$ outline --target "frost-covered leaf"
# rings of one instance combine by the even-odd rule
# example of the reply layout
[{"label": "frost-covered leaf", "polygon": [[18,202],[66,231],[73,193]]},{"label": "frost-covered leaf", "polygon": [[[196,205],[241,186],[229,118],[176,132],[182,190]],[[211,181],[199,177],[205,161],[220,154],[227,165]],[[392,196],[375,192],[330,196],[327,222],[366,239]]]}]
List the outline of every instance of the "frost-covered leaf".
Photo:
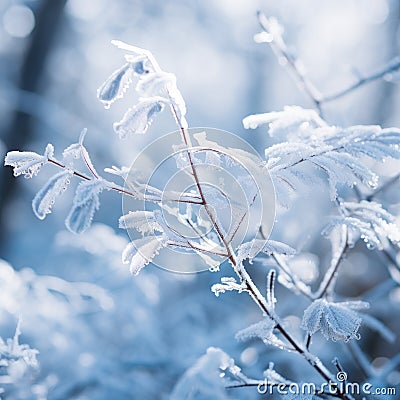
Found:
[{"label": "frost-covered leaf", "polygon": [[86,148],[83,143],[88,129],[84,128],[81,132],[78,142],[72,144],[66,148],[63,152],[63,159],[67,165],[72,166],[75,160],[81,158],[84,162],[89,171],[93,176],[97,178],[98,174],[92,162],[89,154]]},{"label": "frost-covered leaf", "polygon": [[[337,197],[336,189],[340,185],[345,184],[351,187],[360,182],[369,187],[374,188],[378,182],[378,176],[365,163],[365,157],[378,161],[382,161],[389,157],[400,159],[400,130],[393,128],[383,129],[378,126],[355,126],[348,128],[332,127],[328,126],[311,110],[303,110],[299,108],[289,108],[280,113],[270,113],[265,115],[249,117],[245,122],[248,127],[257,125],[262,122],[268,123],[274,121],[270,126],[271,133],[275,134],[277,129],[284,136],[286,127],[288,131],[287,137],[288,141],[276,144],[266,149],[265,154],[267,161],[266,166],[275,179],[282,170],[293,169],[297,170],[302,163],[307,162],[316,166],[327,174],[329,180],[332,200]],[[296,190],[296,185],[292,183],[291,178],[280,176],[280,181],[274,180],[277,185],[283,184]]]},{"label": "frost-covered leaf", "polygon": [[362,319],[358,313],[353,310],[358,310],[368,308],[369,304],[361,301],[351,301],[339,303],[328,302],[325,298],[316,300],[305,310],[302,322],[302,327],[310,336],[320,330],[326,338],[334,341],[341,340],[347,341],[351,339],[359,339],[358,330],[361,324]]},{"label": "frost-covered leaf", "polygon": [[247,259],[251,261],[255,258],[258,253],[262,252],[270,255],[274,253],[284,255],[292,255],[296,254],[296,250],[284,243],[272,240],[253,239],[252,241],[244,243],[238,246],[238,257],[240,261]]},{"label": "frost-covered leaf", "polygon": [[215,295],[217,298],[221,293],[225,293],[227,291],[232,291],[236,290],[239,294],[240,293],[248,288],[246,286],[244,283],[238,283],[235,278],[231,277],[222,277],[221,279],[221,283],[216,284],[212,285],[211,290]]},{"label": "frost-covered leaf", "polygon": [[400,230],[395,221],[395,217],[383,208],[381,204],[374,202],[363,201],[359,202],[345,202],[341,204],[343,210],[345,215],[332,218],[321,234],[328,235],[337,227],[345,225],[356,235],[349,238],[349,243],[352,247],[359,236],[367,245],[370,250],[375,248],[382,249],[385,244],[385,240],[388,239],[396,244],[400,244]]},{"label": "frost-covered leaf", "polygon": [[128,63],[130,63],[134,73],[137,75],[143,75],[151,72],[152,68],[149,64],[149,62],[148,58],[144,55],[133,56],[131,55],[125,55],[125,58]]},{"label": "frost-covered leaf", "polygon": [[168,97],[168,89],[176,87],[176,78],[174,74],[161,71],[162,72],[155,72],[147,74],[141,77],[136,87],[136,91],[142,96],[147,97],[155,97],[160,96],[167,99]]},{"label": "frost-covered leaf", "polygon": [[119,227],[124,229],[128,229],[132,228],[143,234],[148,233],[154,233],[155,230],[162,232],[163,230],[162,228],[156,221],[155,213],[159,213],[159,211],[132,211],[120,217],[119,222]]},{"label": "frost-covered leaf", "polygon": [[129,243],[124,250],[122,254],[122,262],[125,264],[130,264],[130,271],[133,275],[137,275],[143,267],[150,263],[153,259],[158,253],[161,248],[165,245],[161,237],[155,236],[147,236]]},{"label": "frost-covered leaf", "polygon": [[51,177],[48,181],[39,191],[34,198],[32,202],[32,207],[35,214],[39,219],[43,220],[47,214],[51,213],[51,209],[55,201],[56,197],[62,194],[66,190],[69,183],[70,183],[70,179],[73,174],[71,170],[64,170]]},{"label": "frost-covered leaf", "polygon": [[286,106],[283,111],[251,115],[243,119],[243,124],[246,129],[255,129],[262,125],[268,124],[268,131],[270,136],[274,137],[274,136],[286,138],[289,135],[296,135],[296,137],[301,137],[308,136],[312,129],[317,127],[326,126],[326,123],[323,121],[315,110],[306,109],[296,106]]},{"label": "frost-covered leaf", "polygon": [[143,99],[134,107],[129,109],[125,114],[120,122],[114,123],[114,129],[121,139],[133,134],[144,134],[152,122],[155,115],[162,111],[164,107],[164,100],[159,97],[154,97],[152,98]]},{"label": "frost-covered leaf", "polygon": [[12,151],[8,152],[5,158],[4,165],[13,167],[14,176],[24,175],[25,178],[30,178],[38,173],[40,169],[43,165],[47,163],[49,158],[53,157],[54,153],[54,148],[52,144],[48,144],[43,155],[40,155],[34,152],[16,151]]},{"label": "frost-covered leaf", "polygon": [[109,108],[113,102],[122,97],[132,80],[132,76],[133,70],[131,62],[128,62],[118,69],[112,73],[112,74],[100,87],[97,92],[97,96],[100,101],[105,105],[105,108]]},{"label": "frost-covered leaf", "polygon": [[253,324],[246,328],[241,330],[235,335],[236,339],[241,341],[248,340],[254,338],[259,338],[263,340],[269,339],[273,333],[273,330],[275,326],[275,322],[270,318],[267,317],[262,320],[254,324]]},{"label": "frost-covered leaf", "polygon": [[100,205],[99,195],[106,187],[106,181],[97,178],[96,180],[84,181],[79,184],[74,197],[72,209],[66,219],[66,225],[69,230],[74,233],[81,233],[90,227],[95,211],[97,211]]}]

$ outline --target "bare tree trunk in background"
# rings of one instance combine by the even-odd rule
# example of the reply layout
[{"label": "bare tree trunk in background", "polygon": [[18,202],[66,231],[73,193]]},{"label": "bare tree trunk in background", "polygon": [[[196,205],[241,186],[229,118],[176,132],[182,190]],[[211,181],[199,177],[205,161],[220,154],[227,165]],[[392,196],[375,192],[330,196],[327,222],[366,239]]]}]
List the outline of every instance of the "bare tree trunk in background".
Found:
[{"label": "bare tree trunk in background", "polygon": [[[19,97],[23,96],[23,92],[39,93],[45,66],[57,32],[59,29],[64,7],[68,0],[42,0],[36,16],[36,25],[31,37],[31,40],[24,57],[21,68],[18,89],[21,93]],[[19,105],[22,101],[22,99],[16,101],[15,113],[8,128],[4,133],[2,140],[4,143],[7,151],[24,148],[33,138],[33,133],[34,121],[32,116],[20,111]],[[4,226],[4,211],[8,203],[12,198],[19,181],[13,178],[11,168],[0,168],[0,255],[3,255],[5,251],[4,244],[6,236],[7,238],[6,226]]]}]

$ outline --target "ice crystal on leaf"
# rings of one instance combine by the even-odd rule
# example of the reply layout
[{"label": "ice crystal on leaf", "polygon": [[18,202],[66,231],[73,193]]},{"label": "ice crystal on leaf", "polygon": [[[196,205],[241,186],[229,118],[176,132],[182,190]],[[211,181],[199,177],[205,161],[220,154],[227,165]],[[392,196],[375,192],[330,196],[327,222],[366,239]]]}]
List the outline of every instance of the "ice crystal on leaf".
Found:
[{"label": "ice crystal on leaf", "polygon": [[72,171],[68,170],[64,170],[51,177],[49,180],[39,191],[34,198],[32,202],[32,207],[35,214],[39,219],[44,219],[47,214],[51,213],[51,209],[55,201],[56,197],[62,194],[66,190],[69,183],[72,175]]},{"label": "ice crystal on leaf", "polygon": [[124,92],[125,92],[132,80],[132,75],[133,71],[131,63],[127,63],[115,71],[113,73],[102,85],[98,90],[97,95],[99,100],[104,104],[106,108],[109,108],[111,104],[119,98],[123,97]]},{"label": "ice crystal on leaf", "polygon": [[268,124],[268,132],[271,137],[285,138],[288,137],[303,137],[307,136],[312,132],[312,128],[326,126],[326,124],[317,113],[315,110],[306,109],[296,106],[286,106],[283,111],[273,112],[261,114],[250,115],[243,119],[243,124],[246,129],[255,129],[260,126]]},{"label": "ice crystal on leaf", "polygon": [[[365,163],[363,156],[378,161],[383,161],[388,157],[400,159],[400,130],[393,128],[382,129],[378,126],[353,126],[348,128],[330,127],[312,110],[304,110],[298,107],[288,107],[283,111],[250,116],[244,119],[245,128],[254,128],[264,123],[268,123],[270,135],[286,136],[287,141],[273,145],[265,150],[266,166],[277,186],[282,185],[288,186],[289,190],[296,187],[291,178],[282,176],[282,170],[297,169],[302,163],[307,162],[319,168],[327,174],[329,181],[332,200],[337,197],[337,186],[342,183],[352,187],[355,183],[360,182],[368,187],[375,188],[378,182],[378,177]],[[278,196],[278,201],[285,203],[286,199],[281,200]]]},{"label": "ice crystal on leaf", "polygon": [[380,203],[365,201],[358,202],[343,202],[341,206],[345,214],[337,217],[332,217],[329,223],[323,231],[323,235],[328,235],[337,227],[345,225],[351,229],[355,236],[349,238],[350,245],[353,246],[360,236],[370,249],[376,248],[381,249],[385,246],[385,240],[387,239],[396,244],[400,244],[400,230],[395,221],[395,217],[386,210]]},{"label": "ice crystal on leaf", "polygon": [[148,233],[154,233],[155,230],[162,232],[163,230],[161,226],[157,223],[155,213],[159,214],[159,211],[154,212],[150,211],[132,211],[127,214],[119,218],[119,227],[125,229],[132,228],[143,234]]},{"label": "ice crystal on leaf", "polygon": [[307,331],[310,336],[320,330],[326,338],[335,341],[342,340],[347,341],[351,339],[359,339],[358,331],[361,324],[362,319],[359,314],[355,310],[365,309],[369,307],[368,303],[360,301],[351,301],[338,303],[330,302],[325,299],[316,300],[305,310],[302,322],[302,328]]},{"label": "ice crystal on leaf", "polygon": [[66,225],[69,230],[74,233],[81,233],[90,227],[95,211],[97,211],[100,205],[99,195],[107,186],[105,181],[101,179],[95,179],[97,180],[84,181],[79,184],[76,191],[73,201],[73,206],[66,220]]},{"label": "ice crystal on leaf", "polygon": [[122,262],[125,264],[130,264],[130,271],[133,275],[137,275],[143,267],[150,263],[154,257],[158,254],[159,250],[165,245],[163,241],[160,237],[152,236],[147,236],[143,238],[135,240],[134,242],[131,242],[127,245],[122,254]]},{"label": "ice crystal on leaf", "polygon": [[215,295],[217,298],[221,293],[225,293],[227,291],[237,291],[240,293],[245,290],[246,290],[246,286],[242,283],[238,283],[235,278],[231,277],[222,277],[221,279],[221,283],[216,284],[212,285],[211,290]]},{"label": "ice crystal on leaf", "polygon": [[143,99],[135,106],[127,111],[120,122],[114,123],[114,129],[121,139],[123,139],[132,134],[144,134],[152,122],[155,115],[163,110],[164,106],[162,98],[154,97],[153,98]]},{"label": "ice crystal on leaf", "polygon": [[48,159],[52,157],[54,153],[54,148],[52,144],[48,144],[43,155],[40,155],[34,152],[22,151],[12,151],[8,152],[5,158],[4,165],[13,167],[14,176],[24,175],[25,178],[31,178],[38,173],[41,167],[48,162]]}]

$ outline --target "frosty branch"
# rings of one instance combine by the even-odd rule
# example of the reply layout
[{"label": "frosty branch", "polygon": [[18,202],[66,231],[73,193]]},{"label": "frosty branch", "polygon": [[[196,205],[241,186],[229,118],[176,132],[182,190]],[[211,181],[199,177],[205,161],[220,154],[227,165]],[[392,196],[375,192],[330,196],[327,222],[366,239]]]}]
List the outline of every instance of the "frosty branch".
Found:
[{"label": "frosty branch", "polygon": [[[146,50],[115,41],[116,46],[128,52],[125,56],[125,63],[108,78],[98,91],[99,100],[108,108],[125,94],[133,80],[137,79],[136,90],[140,96],[138,103],[127,111],[120,121],[114,124],[114,130],[121,139],[146,132],[157,114],[168,106],[179,129],[181,143],[175,143],[183,152],[173,154],[178,168],[183,168],[192,177],[197,193],[185,192],[178,194],[162,190],[140,181],[125,168],[108,168],[104,170],[125,180],[124,188],[102,178],[95,168],[83,143],[84,132],[78,142],[63,150],[63,162],[55,159],[53,145],[48,145],[43,155],[31,152],[9,151],[4,163],[13,167],[15,176],[22,175],[29,178],[37,174],[44,164],[52,164],[62,170],[53,176],[37,194],[32,203],[35,214],[42,220],[51,212],[55,199],[65,191],[72,176],[81,178],[65,225],[72,231],[79,234],[91,226],[95,211],[100,207],[99,195],[104,190],[113,190],[125,195],[156,204],[154,209],[130,211],[119,219],[120,228],[137,231],[142,236],[130,242],[122,254],[123,263],[130,264],[131,273],[137,274],[157,256],[162,249],[168,247],[195,252],[215,271],[227,258],[237,278],[225,277],[211,288],[217,296],[226,291],[247,292],[262,312],[263,320],[239,332],[236,336],[242,340],[254,337],[260,338],[266,344],[297,353],[327,382],[333,381],[332,375],[327,367],[308,350],[311,336],[320,330],[327,339],[347,341],[359,338],[362,315],[359,311],[368,307],[367,302],[357,301],[333,302],[334,288],[339,268],[348,250],[361,238],[369,248],[386,252],[388,243],[396,247],[400,242],[400,233],[393,216],[381,204],[371,201],[339,201],[344,184],[353,187],[357,184],[373,189],[377,187],[379,176],[369,168],[366,158],[381,162],[388,158],[400,158],[400,131],[394,128],[384,129],[378,126],[357,126],[344,128],[328,125],[317,112],[296,107],[287,107],[282,111],[248,116],[242,121],[247,129],[268,124],[268,133],[280,138],[281,142],[265,149],[266,162],[262,164],[237,149],[217,144],[212,148],[205,132],[193,135],[199,146],[193,146],[186,118],[186,105],[176,84],[175,76],[162,70],[152,54]],[[201,179],[200,166],[209,165],[207,157],[211,152],[215,165],[228,164],[240,164],[253,163],[265,176],[269,174],[275,185],[277,201],[284,208],[288,208],[300,185],[314,181],[312,168],[322,171],[328,179],[331,200],[338,204],[339,215],[331,218],[323,233],[331,238],[333,253],[330,267],[315,292],[291,271],[287,262],[297,252],[287,244],[263,238],[262,225],[260,236],[236,245],[234,241],[250,209],[256,202],[257,194],[250,194],[245,209],[240,208],[233,216],[233,232],[228,232],[218,215],[218,194],[225,200],[224,191],[218,190],[212,194]],[[286,277],[286,284],[293,292],[302,294],[313,301],[304,313],[302,327],[307,333],[306,343],[302,344],[285,326],[275,311],[275,296],[274,287],[276,272],[272,269],[268,271],[265,297],[252,279],[245,262],[251,263],[259,252],[271,256],[280,270],[280,277]],[[264,32],[258,39],[271,44],[275,52],[286,60],[303,88],[319,110],[323,99],[300,70],[298,61],[288,52],[276,24],[259,13],[259,20]],[[173,215],[178,223],[196,233],[196,239],[189,239],[163,218],[163,210]],[[202,220],[192,206],[203,207],[208,220]],[[331,395],[344,399],[351,398],[338,387]],[[76,165],[77,161],[84,165],[90,175],[80,172]],[[174,203],[187,206],[185,213]],[[278,374],[271,367],[270,374]]]}]

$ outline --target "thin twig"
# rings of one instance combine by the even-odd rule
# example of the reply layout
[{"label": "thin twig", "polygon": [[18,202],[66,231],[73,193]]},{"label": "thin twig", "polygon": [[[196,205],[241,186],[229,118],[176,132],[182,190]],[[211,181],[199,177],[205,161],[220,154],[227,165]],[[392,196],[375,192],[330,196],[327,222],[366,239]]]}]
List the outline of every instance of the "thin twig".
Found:
[{"label": "thin twig", "polygon": [[343,237],[343,246],[338,255],[335,262],[330,268],[325,276],[325,278],[322,282],[320,287],[316,293],[316,299],[320,299],[324,297],[328,291],[335,282],[337,277],[337,273],[340,266],[345,257],[347,252],[349,248],[348,241],[348,228],[345,226],[343,226],[342,239]]},{"label": "thin twig", "polygon": [[377,70],[377,71],[366,77],[363,77],[348,87],[330,95],[325,96],[321,98],[320,103],[324,103],[332,101],[340,98],[348,94],[362,86],[368,83],[378,80],[382,78],[386,75],[395,72],[400,69],[400,59],[397,57],[390,61],[384,66]]},{"label": "thin twig", "polygon": [[290,271],[288,267],[284,262],[277,254],[273,253],[272,252],[271,256],[280,270],[288,277],[293,285],[301,294],[305,296],[309,299],[312,300],[313,298],[311,294],[305,290],[304,289],[300,283],[295,275]]},{"label": "thin twig", "polygon": [[[127,195],[134,198],[139,199],[139,194],[131,192],[119,186],[112,183],[114,185],[108,186],[108,189],[119,192],[119,193]],[[77,177],[86,181],[91,181],[93,179],[82,173],[76,170],[71,170],[72,174]],[[184,199],[168,199],[169,201],[174,202],[182,203],[197,204],[202,204],[201,202],[192,200]],[[68,167],[55,159],[48,158],[48,162],[60,168],[65,169]],[[144,194],[142,199],[147,201],[159,203],[159,199],[154,199]],[[97,179],[99,178],[94,178]]]},{"label": "thin twig", "polygon": [[[284,42],[278,43],[273,37],[269,44],[279,60],[282,58],[287,61],[287,64],[296,79],[296,81],[301,90],[303,90],[315,105],[321,115],[322,115],[321,102],[320,98],[321,96],[318,91],[315,87],[307,77],[304,72],[299,69],[299,60],[294,57],[288,50]],[[266,33],[270,33],[268,27],[269,23],[267,17],[262,12],[258,11],[257,14],[258,20],[261,27]]]},{"label": "thin twig", "polygon": [[[173,102],[171,100],[171,109],[182,136],[182,140],[185,145],[193,177],[206,212],[221,242],[227,251],[227,256],[235,272],[242,283],[244,283],[247,291],[263,313],[275,322],[275,327],[295,350],[298,354],[302,355],[307,362],[311,366],[328,382],[332,382],[332,376],[326,367],[320,362],[316,363],[314,357],[309,354],[307,350],[302,347],[286,330],[281,324],[279,320],[269,308],[266,300],[252,280],[247,271],[237,259],[235,254],[230,244],[226,239],[216,219],[210,210],[204,194],[190,150],[191,146],[190,138],[178,115],[178,113]],[[345,400],[350,398],[346,394],[340,391],[340,388],[336,388],[337,392],[341,399]],[[183,124],[187,126],[186,122]]]}]

